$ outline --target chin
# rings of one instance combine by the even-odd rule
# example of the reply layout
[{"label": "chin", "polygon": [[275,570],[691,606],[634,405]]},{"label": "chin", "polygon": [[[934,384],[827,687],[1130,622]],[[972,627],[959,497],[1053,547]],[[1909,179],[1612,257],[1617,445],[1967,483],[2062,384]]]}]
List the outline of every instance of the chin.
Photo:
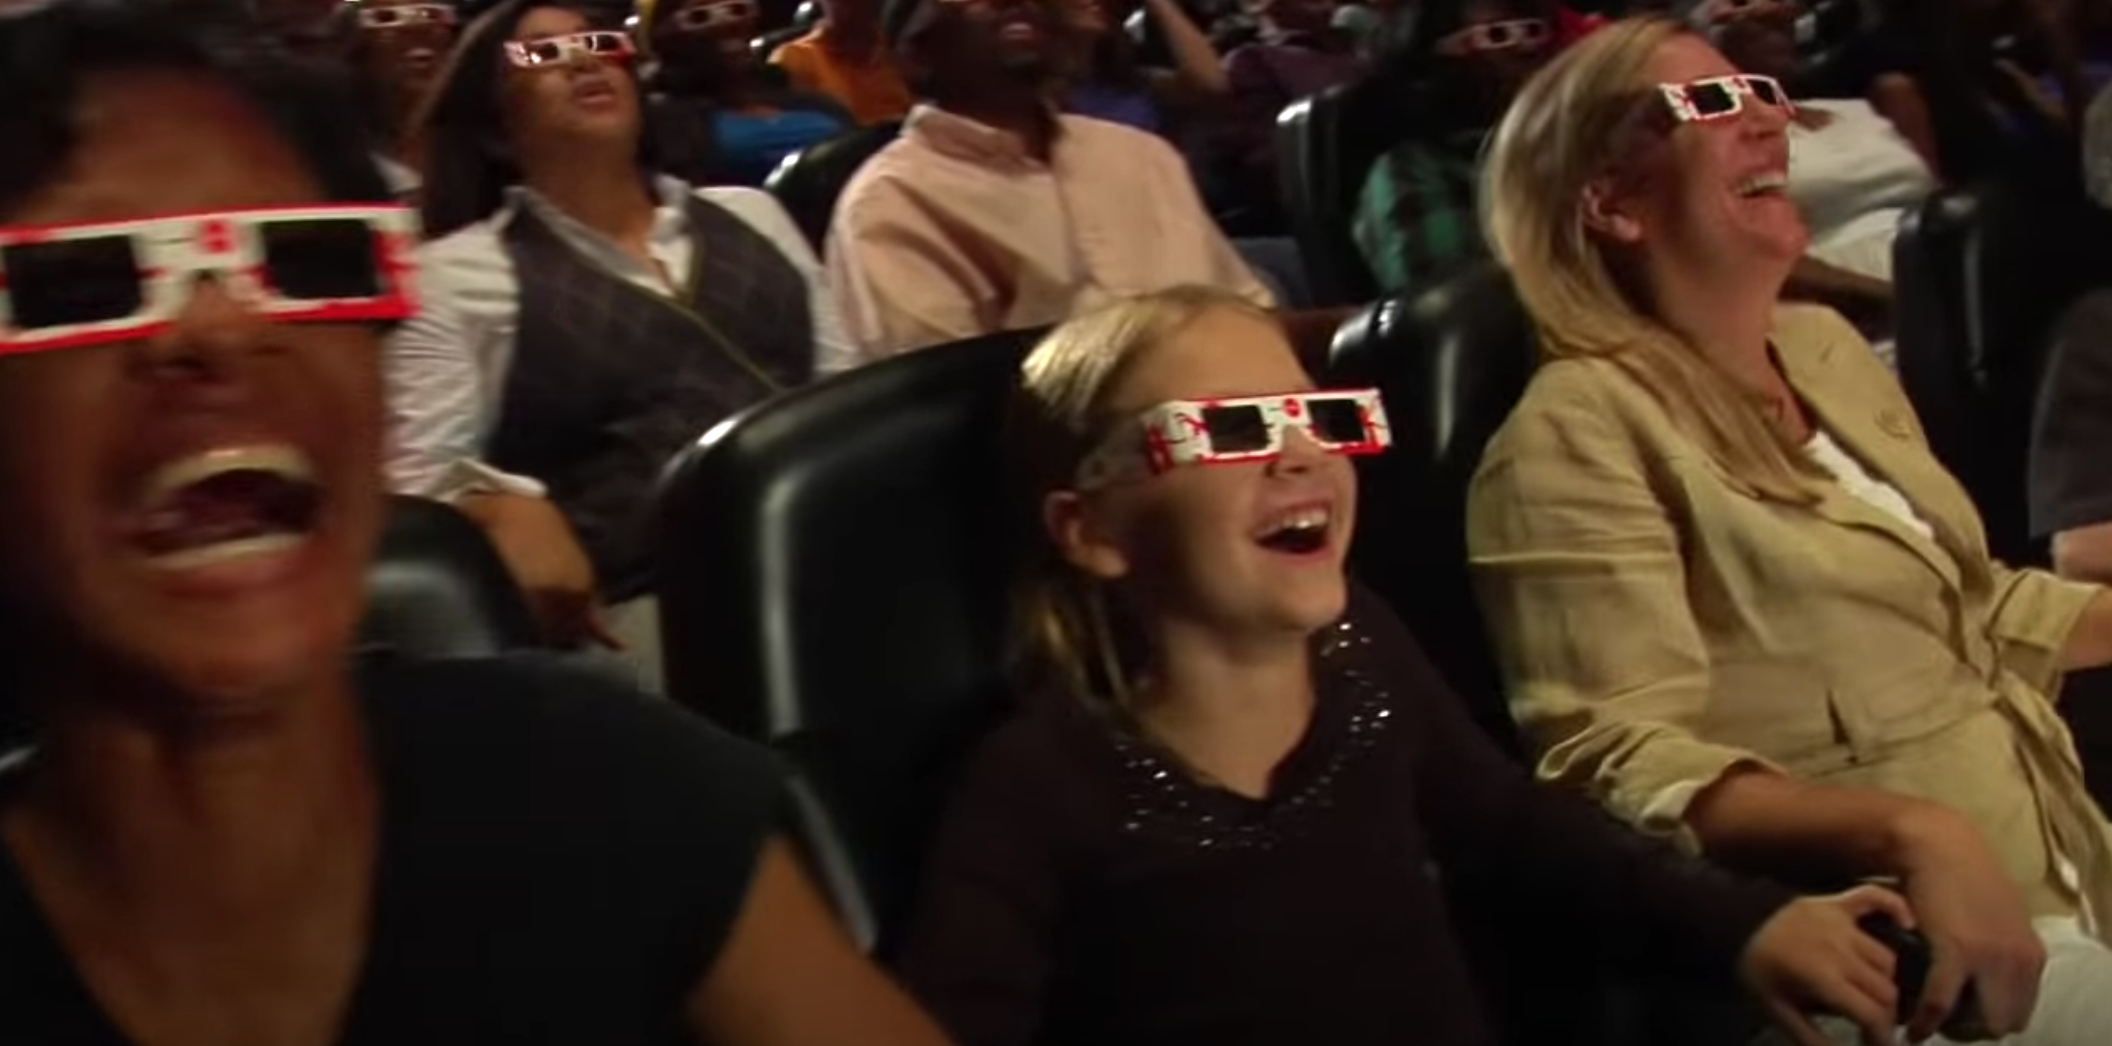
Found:
[{"label": "chin", "polygon": [[1276,616],[1288,627],[1304,632],[1313,632],[1337,622],[1346,611],[1348,599],[1347,579],[1338,572],[1331,577],[1314,577],[1301,580],[1278,590],[1275,609]]},{"label": "chin", "polygon": [[338,630],[319,623],[286,622],[236,635],[187,629],[151,638],[129,660],[135,672],[152,682],[154,689],[176,696],[183,706],[175,711],[181,717],[212,721],[271,713],[286,695],[300,693],[333,674],[346,671],[351,638],[349,629]]}]

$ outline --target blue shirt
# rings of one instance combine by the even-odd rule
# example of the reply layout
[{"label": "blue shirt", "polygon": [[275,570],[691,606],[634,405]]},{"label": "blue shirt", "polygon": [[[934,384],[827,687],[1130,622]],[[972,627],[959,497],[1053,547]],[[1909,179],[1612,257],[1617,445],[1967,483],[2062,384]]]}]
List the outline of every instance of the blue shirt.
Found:
[{"label": "blue shirt", "polygon": [[842,133],[848,127],[835,117],[820,111],[788,108],[769,114],[721,111],[714,115],[718,154],[715,165],[737,184],[759,186],[787,155]]},{"label": "blue shirt", "polygon": [[1146,88],[1121,88],[1087,82],[1074,85],[1064,108],[1069,113],[1116,123],[1154,134],[1162,131],[1161,113],[1155,100]]}]

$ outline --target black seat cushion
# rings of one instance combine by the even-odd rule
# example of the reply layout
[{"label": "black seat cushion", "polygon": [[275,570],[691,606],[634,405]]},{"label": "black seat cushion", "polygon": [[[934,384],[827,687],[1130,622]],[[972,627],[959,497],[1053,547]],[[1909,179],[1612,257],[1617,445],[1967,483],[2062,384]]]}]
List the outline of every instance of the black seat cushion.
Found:
[{"label": "black seat cushion", "polygon": [[789,756],[800,776],[799,826],[843,912],[866,943],[886,948],[912,895],[923,847],[966,748],[1003,712],[1009,556],[1001,448],[1004,404],[1032,332],[1019,331],[908,354],[779,397],[721,426],[673,463],[663,485],[658,563],[669,694],[741,735],[765,741]]},{"label": "black seat cushion", "polygon": [[1277,130],[1279,176],[1289,223],[1301,252],[1314,295],[1321,304],[1355,304],[1369,301],[1378,295],[1377,284],[1351,232],[1364,182],[1376,161],[1406,136],[1406,120],[1392,103],[1384,80],[1364,78],[1295,102],[1280,114]]},{"label": "black seat cushion", "polygon": [[1470,705],[1474,718],[1514,755],[1521,751],[1466,570],[1465,495],[1485,445],[1522,394],[1535,363],[1536,345],[1530,322],[1505,273],[1493,263],[1483,263],[1418,296],[1379,302],[1344,326],[1334,344],[1329,377],[1335,384],[1377,386],[1385,399],[1395,442],[1391,452],[1361,460],[1358,535],[1352,554],[1352,570],[1409,624],[1447,680]]},{"label": "black seat cushion", "polygon": [[860,166],[899,135],[902,124],[898,120],[860,127],[811,146],[787,157],[766,181],[766,188],[779,200],[817,252],[822,251],[837,200]]},{"label": "black seat cushion", "polygon": [[2080,193],[2051,192],[2040,186],[1992,183],[1935,193],[1904,220],[1894,245],[1899,374],[1939,459],[1961,480],[1982,513],[1993,553],[2012,562],[2040,562],[2044,550],[2029,538],[2025,487],[2032,414],[2057,319],[2082,292],[2102,279],[2112,238],[2112,217],[2088,205]]},{"label": "black seat cushion", "polygon": [[398,495],[393,501],[368,579],[368,607],[361,624],[360,646],[370,649],[385,649],[405,658],[434,659],[488,656],[537,644],[536,626],[517,584],[478,525],[448,504]]}]

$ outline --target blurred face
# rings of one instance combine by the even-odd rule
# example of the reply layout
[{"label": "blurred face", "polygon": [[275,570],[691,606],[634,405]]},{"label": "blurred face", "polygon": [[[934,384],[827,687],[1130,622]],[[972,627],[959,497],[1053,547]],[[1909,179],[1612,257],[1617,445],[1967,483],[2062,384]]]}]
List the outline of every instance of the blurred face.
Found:
[{"label": "blurred face", "polygon": [[722,67],[753,65],[754,61],[750,43],[757,31],[758,9],[754,0],[683,0],[659,15],[653,32],[654,51],[664,63],[693,65],[712,64]]},{"label": "blurred face", "polygon": [[[573,147],[588,143],[610,144],[627,149],[635,148],[641,122],[637,86],[620,58],[575,51],[563,59],[525,67],[517,64],[502,53],[500,60],[500,104],[514,147],[524,158],[536,154],[560,156]],[[528,9],[509,39],[526,44],[557,41],[596,29],[581,13],[564,8],[542,7]]]},{"label": "blurred face", "polygon": [[[1340,617],[1347,597],[1343,566],[1355,516],[1356,480],[1349,458],[1325,452],[1299,429],[1287,430],[1281,456],[1264,462],[1180,465],[1154,475],[1117,480],[1090,492],[1053,494],[1046,507],[1050,530],[1072,564],[1109,583],[1142,622],[1181,618],[1233,634],[1308,633]],[[1146,351],[1113,392],[1116,415],[1127,419],[1169,400],[1259,396],[1312,390],[1312,383],[1276,326],[1229,309],[1206,314],[1175,337]]]},{"label": "blurred face", "polygon": [[1110,7],[1116,0],[1064,0],[1064,6],[1073,30],[1086,37],[1096,39],[1107,34],[1115,28],[1121,18]]},{"label": "blurred face", "polygon": [[371,80],[390,86],[401,97],[423,97],[430,89],[443,60],[456,37],[453,7],[424,0],[363,0],[358,8],[367,73]]},{"label": "blurred face", "polygon": [[[71,686],[85,679],[145,680],[153,692],[180,694],[205,713],[238,712],[249,703],[340,674],[364,600],[364,574],[381,516],[379,333],[365,324],[278,323],[251,311],[210,280],[195,285],[170,328],[148,336],[81,347],[0,353],[0,527],[0,581],[11,599],[57,629],[56,666]],[[79,139],[62,176],[0,219],[0,227],[120,221],[171,215],[320,203],[322,191],[297,154],[236,94],[195,73],[136,72],[91,78],[78,101]]]},{"label": "blurred face", "polygon": [[[1785,268],[1803,253],[1808,241],[1807,228],[1787,193],[1789,110],[1741,93],[1737,111],[1706,119],[1681,121],[1660,91],[1652,90],[1641,102],[1652,132],[1628,159],[1591,189],[1586,209],[1597,232],[1646,256],[1661,270],[1738,270],[1760,262]],[[1684,34],[1665,43],[1651,61],[1646,75],[1654,83],[1686,86],[1692,91],[1723,90],[1698,83],[1739,73],[1731,63],[1701,39]]]},{"label": "blurred face", "polygon": [[1785,0],[1713,0],[1707,17],[1725,56],[1744,71],[1783,78],[1791,76],[1797,68],[1796,25],[1802,11],[1799,4]]},{"label": "blurred face", "polygon": [[1462,27],[1439,43],[1439,50],[1458,64],[1474,93],[1490,116],[1498,114],[1552,54],[1554,25],[1540,5],[1479,0],[1466,6]]},{"label": "blurred face", "polygon": [[1069,0],[927,0],[929,25],[922,53],[931,55],[937,67],[932,71],[942,78],[967,85],[1001,79],[1038,83],[1056,69],[1062,45],[1056,3]]}]

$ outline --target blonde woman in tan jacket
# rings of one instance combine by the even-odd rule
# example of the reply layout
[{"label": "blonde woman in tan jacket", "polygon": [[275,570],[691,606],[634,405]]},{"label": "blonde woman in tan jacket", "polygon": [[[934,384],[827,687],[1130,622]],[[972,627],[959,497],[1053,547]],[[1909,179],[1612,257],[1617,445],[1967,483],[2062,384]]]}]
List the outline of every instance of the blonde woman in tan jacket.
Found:
[{"label": "blonde woman in tan jacket", "polygon": [[1808,236],[1785,187],[1789,101],[1774,81],[1743,75],[1699,37],[1669,22],[1638,19],[1599,32],[1554,63],[1526,89],[1496,135],[1485,183],[1490,237],[1540,330],[1545,360],[1516,412],[1491,443],[1470,496],[1469,535],[1476,576],[1520,721],[1538,750],[1541,776],[1585,790],[1626,821],[1683,837],[1720,860],[1783,874],[1898,877],[1936,949],[1937,964],[1909,1028],[1911,1037],[1999,1038],[2030,1046],[2101,1046],[2112,1039],[2112,963],[2097,916],[2112,916],[2112,865],[2105,821],[2085,796],[2072,742],[2051,704],[2063,671],[2112,662],[2112,602],[2101,589],[1993,562],[1969,498],[1932,456],[1902,391],[1853,329],[1832,312],[1777,301]]}]

